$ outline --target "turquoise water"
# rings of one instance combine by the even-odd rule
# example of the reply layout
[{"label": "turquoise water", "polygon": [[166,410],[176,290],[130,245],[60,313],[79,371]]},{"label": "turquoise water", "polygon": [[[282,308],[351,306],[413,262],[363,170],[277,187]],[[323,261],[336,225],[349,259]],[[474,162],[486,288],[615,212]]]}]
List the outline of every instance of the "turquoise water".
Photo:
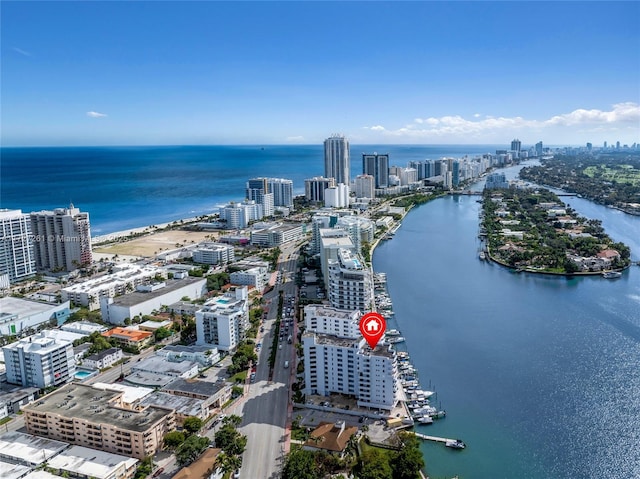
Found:
[{"label": "turquoise water", "polygon": [[[395,238],[380,245],[374,253],[374,270],[387,273],[389,291],[394,303],[395,317],[387,327],[401,330],[414,363],[419,369],[422,386],[437,390],[436,402],[447,411],[447,417],[431,426],[419,426],[417,430],[432,435],[464,439],[468,446],[464,451],[450,450],[435,442],[421,444],[431,479],[459,475],[460,479],[640,478],[640,267],[633,266],[620,279],[612,281],[596,277],[569,279],[515,273],[478,258],[478,204],[475,197],[446,197],[416,208],[405,219]],[[568,200],[580,214],[601,219],[614,239],[628,242],[637,261],[640,251],[640,219],[575,198]]]},{"label": "turquoise water", "polygon": [[78,379],[84,379],[92,374],[91,372],[81,370],[77,370],[75,374],[75,378]]}]

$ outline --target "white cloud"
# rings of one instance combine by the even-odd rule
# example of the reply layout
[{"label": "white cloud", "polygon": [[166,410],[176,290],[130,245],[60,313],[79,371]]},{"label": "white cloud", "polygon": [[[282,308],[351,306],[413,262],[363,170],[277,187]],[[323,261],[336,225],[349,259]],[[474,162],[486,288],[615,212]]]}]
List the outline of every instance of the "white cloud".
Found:
[{"label": "white cloud", "polygon": [[473,115],[473,119],[467,119],[459,115],[450,115],[439,117],[416,118],[409,124],[395,129],[378,126],[364,127],[369,130],[383,133],[385,136],[418,140],[443,139],[457,140],[497,138],[504,136],[514,135],[523,130],[531,130],[543,135],[545,131],[557,133],[562,131],[581,132],[593,132],[603,129],[610,131],[616,128],[633,128],[637,129],[640,125],[640,105],[633,102],[626,102],[613,105],[610,111],[579,109],[540,120],[528,119],[519,116],[513,117],[495,117],[487,115],[483,119],[481,114],[477,113]]},{"label": "white cloud", "polygon": [[97,112],[93,111],[90,111],[86,113],[87,116],[91,118],[100,118],[107,117],[107,114]]},{"label": "white cloud", "polygon": [[12,50],[24,56],[31,57],[32,55],[31,53],[27,51],[17,47],[12,47]]}]

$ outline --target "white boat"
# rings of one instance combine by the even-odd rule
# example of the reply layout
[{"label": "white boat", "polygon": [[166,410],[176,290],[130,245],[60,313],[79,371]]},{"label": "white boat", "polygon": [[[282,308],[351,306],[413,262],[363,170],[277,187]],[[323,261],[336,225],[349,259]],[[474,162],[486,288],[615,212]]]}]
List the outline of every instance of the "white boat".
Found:
[{"label": "white boat", "polygon": [[602,273],[603,278],[608,279],[613,279],[618,278],[622,276],[622,273],[617,271],[607,271]]},{"label": "white boat", "polygon": [[419,423],[427,425],[429,424],[433,424],[433,422],[434,422],[432,418],[428,416],[424,416],[418,419],[418,421]]},{"label": "white boat", "polygon": [[400,336],[400,331],[396,329],[391,329],[385,332],[389,336]]},{"label": "white boat", "polygon": [[464,449],[466,446],[464,442],[458,439],[454,439],[452,440],[448,440],[445,442],[445,446],[448,447],[456,449]]},{"label": "white boat", "polygon": [[484,251],[480,251],[479,254],[479,258],[480,260],[484,260],[486,259],[486,255]]},{"label": "white boat", "polygon": [[405,341],[405,338],[401,336],[397,336],[399,337],[393,337],[387,340],[391,344],[395,344],[400,343]]},{"label": "white boat", "polygon": [[424,398],[429,398],[435,394],[435,392],[434,391],[418,390],[417,389],[416,394],[426,397]]}]

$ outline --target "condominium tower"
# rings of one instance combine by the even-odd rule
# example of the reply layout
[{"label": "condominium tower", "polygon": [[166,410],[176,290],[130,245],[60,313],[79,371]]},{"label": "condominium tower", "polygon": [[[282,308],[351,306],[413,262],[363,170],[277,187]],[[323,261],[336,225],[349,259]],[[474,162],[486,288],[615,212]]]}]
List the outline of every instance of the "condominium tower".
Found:
[{"label": "condominium tower", "polygon": [[8,283],[19,281],[33,275],[36,271],[35,258],[33,249],[31,225],[28,215],[23,214],[21,210],[16,210],[0,209],[0,286],[4,288],[8,287]]},{"label": "condominium tower", "polygon": [[72,204],[67,208],[58,208],[52,211],[31,212],[30,217],[34,242],[34,251],[37,269],[44,271],[72,271],[92,262],[91,240],[89,214],[81,211]]},{"label": "condominium tower", "polygon": [[325,177],[330,178],[334,178],[336,184],[342,183],[346,185],[350,185],[350,166],[349,143],[344,136],[336,134],[325,140],[324,145],[325,173]]}]

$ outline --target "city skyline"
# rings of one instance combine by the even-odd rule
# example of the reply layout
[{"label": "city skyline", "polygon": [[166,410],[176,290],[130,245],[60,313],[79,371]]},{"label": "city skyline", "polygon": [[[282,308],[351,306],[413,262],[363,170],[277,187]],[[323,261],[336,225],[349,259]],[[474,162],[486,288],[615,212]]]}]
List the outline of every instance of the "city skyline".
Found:
[{"label": "city skyline", "polygon": [[335,131],[345,135],[352,144],[496,144],[519,138],[525,146],[543,139],[548,145],[633,144],[640,138],[640,61],[637,54],[640,37],[636,23],[640,10],[638,2],[478,2],[236,2],[125,2],[50,3],[46,2],[4,2],[2,20],[2,146],[233,144],[319,144]]}]

